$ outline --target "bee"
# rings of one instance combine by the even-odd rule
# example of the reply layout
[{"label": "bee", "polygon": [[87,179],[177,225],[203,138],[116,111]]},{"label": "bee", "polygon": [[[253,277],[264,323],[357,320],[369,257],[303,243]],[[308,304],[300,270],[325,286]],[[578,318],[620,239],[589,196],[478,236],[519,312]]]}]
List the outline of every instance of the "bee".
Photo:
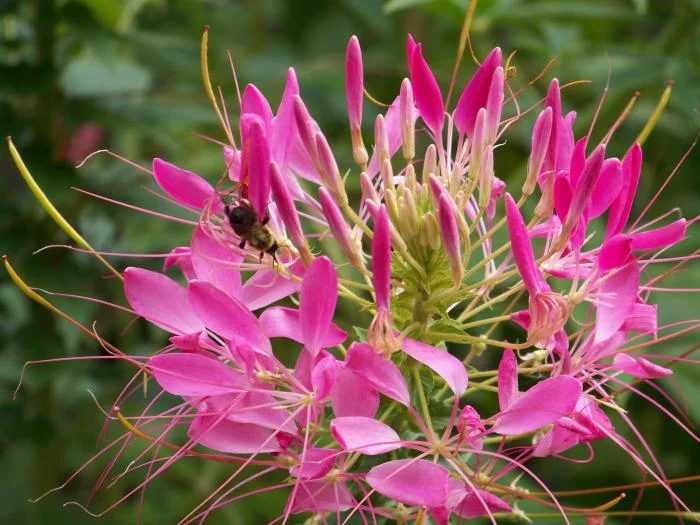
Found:
[{"label": "bee", "polygon": [[266,225],[270,219],[266,215],[261,221],[256,212],[252,207],[249,201],[241,198],[240,202],[233,206],[226,204],[224,210],[233,231],[239,236],[241,240],[239,248],[243,249],[247,243],[253,248],[260,251],[260,261],[262,262],[265,253],[269,254],[276,263],[277,260],[276,255],[279,245]]}]

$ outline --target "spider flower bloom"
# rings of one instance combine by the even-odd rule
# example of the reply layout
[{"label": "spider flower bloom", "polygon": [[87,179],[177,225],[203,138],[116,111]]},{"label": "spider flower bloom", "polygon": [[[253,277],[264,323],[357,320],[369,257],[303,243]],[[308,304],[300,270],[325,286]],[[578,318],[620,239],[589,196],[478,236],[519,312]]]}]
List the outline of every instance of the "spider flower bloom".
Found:
[{"label": "spider flower bloom", "polygon": [[[355,168],[339,165],[331,143],[305,105],[294,70],[290,69],[276,114],[263,93],[250,83],[243,92],[238,134],[224,123],[226,137],[241,136],[241,145],[224,147],[226,179],[215,186],[201,176],[155,158],[153,180],[192,220],[151,213],[193,226],[189,244],[165,249],[163,271],[109,268],[122,279],[129,312],[152,326],[161,339],[146,355],[131,356],[100,338],[111,353],[137,369],[131,382],[116,400],[109,423],[124,433],[104,450],[127,455],[134,440],[146,440],[156,456],[144,463],[139,448],[126,469],[136,475],[146,463],[149,472],[125,497],[142,492],[155,476],[181,459],[222,462],[231,472],[227,480],[181,521],[201,522],[221,507],[253,493],[274,489],[282,497],[269,522],[447,523],[496,513],[527,517],[533,505],[569,512],[528,466],[534,456],[561,466],[568,458],[561,454],[605,439],[628,455],[650,481],[664,487],[678,508],[687,511],[645,441],[640,448],[615,427],[626,424],[638,438],[643,435],[616,399],[627,390],[639,396],[692,436],[681,418],[628,380],[661,381],[674,371],[650,345],[696,327],[697,322],[664,326],[654,298],[665,273],[648,271],[660,265],[686,262],[659,253],[683,241],[692,221],[659,219],[629,221],[643,164],[641,145],[632,145],[622,160],[607,158],[604,144],[587,153],[587,137],[574,141],[574,113],[562,114],[562,94],[557,79],[551,81],[531,134],[531,149],[524,181],[504,173],[498,158],[509,141],[500,136],[521,117],[516,104],[504,106],[506,92],[513,93],[499,47],[490,52],[468,82],[454,107],[450,107],[419,43],[407,37],[407,76],[391,104],[374,120],[374,149],[369,157],[362,138],[363,70],[359,40],[352,36],[346,49],[345,89]],[[154,398],[133,418],[120,412],[144,375],[153,379]],[[248,229],[233,229],[225,211],[249,205]],[[512,323],[528,331],[525,340],[507,340],[501,327]],[[522,476],[542,489],[548,500],[517,487]],[[100,480],[116,475],[117,458],[108,461]],[[603,513],[603,507],[576,510],[577,514]],[[518,202],[505,189],[523,187]],[[526,224],[522,211],[534,209],[534,218]],[[12,278],[32,293],[7,263]],[[539,203],[526,202],[539,186]],[[258,238],[269,241],[261,257]],[[685,367],[690,360],[668,356]],[[261,484],[247,492],[246,485],[253,480]]]}]

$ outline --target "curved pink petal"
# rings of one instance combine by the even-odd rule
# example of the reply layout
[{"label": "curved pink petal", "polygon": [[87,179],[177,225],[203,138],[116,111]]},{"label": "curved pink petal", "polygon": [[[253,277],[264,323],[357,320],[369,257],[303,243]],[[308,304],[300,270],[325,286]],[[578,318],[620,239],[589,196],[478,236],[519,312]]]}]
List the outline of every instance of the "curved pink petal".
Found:
[{"label": "curved pink petal", "polygon": [[189,334],[203,330],[204,326],[192,310],[188,301],[186,289],[163,274],[138,268],[131,267],[124,270],[124,289],[127,300],[137,314],[159,327],[171,333],[179,335]]},{"label": "curved pink petal", "polygon": [[216,415],[198,415],[192,422],[188,431],[188,436],[194,441],[209,448],[220,452],[245,454],[278,452],[282,450],[277,438],[273,435],[274,431],[253,424],[239,423],[224,419]]},{"label": "curved pink petal", "polygon": [[376,299],[377,311],[389,312],[389,302],[391,291],[391,235],[389,221],[385,206],[380,206],[375,218],[374,235],[372,241],[372,277]]},{"label": "curved pink petal", "polygon": [[278,111],[272,121],[272,128],[270,136],[270,147],[271,159],[275,161],[278,165],[282,174],[285,174],[292,146],[298,138],[298,133],[294,119],[293,110],[294,97],[299,95],[299,88],[294,69],[290,67],[288,70],[286,83]]},{"label": "curved pink petal", "polygon": [[241,114],[249,113],[260,117],[263,123],[266,134],[270,134],[272,119],[273,117],[272,110],[267,100],[257,87],[252,84],[248,84],[244,90],[241,102]]},{"label": "curved pink petal", "polygon": [[188,281],[196,278],[196,274],[191,261],[191,249],[188,247],[177,247],[170,251],[170,252],[165,259],[163,266],[163,272],[174,266],[178,267]]},{"label": "curved pink petal", "polygon": [[[266,336],[270,338],[281,337],[287,338],[303,344],[304,340],[301,330],[299,310],[285,307],[272,307],[267,309],[259,316],[259,321]],[[321,334],[322,338],[320,342],[320,348],[326,348],[336,346],[343,343],[347,338],[348,334],[332,322],[326,331]]]},{"label": "curved pink petal", "polygon": [[360,129],[362,118],[363,88],[363,71],[362,54],[358,38],[354,34],[349,40],[346,51],[345,64],[345,85],[348,113],[351,128]]},{"label": "curved pink petal", "polygon": [[656,364],[643,358],[636,359],[629,355],[624,353],[619,353],[615,355],[612,364],[613,368],[620,370],[638,378],[649,379],[664,377],[673,374],[672,370]]},{"label": "curved pink petal", "polygon": [[208,282],[204,281],[192,281],[189,288],[189,300],[192,308],[207,328],[227,339],[236,341],[243,340],[260,349],[269,349],[269,343],[264,337],[259,322],[251,312],[239,301]]},{"label": "curved pink petal", "polygon": [[312,447],[305,450],[303,454],[300,458],[301,462],[290,469],[290,475],[303,479],[316,479],[325,476],[333,466],[339,451],[331,449],[317,448]]},{"label": "curved pink petal", "polygon": [[[205,180],[199,176],[189,171],[180,168],[158,158],[154,158],[152,167],[154,177],[160,188],[177,201],[188,206],[201,210],[205,208],[208,202],[213,199],[218,199],[215,189]],[[217,203],[215,210],[220,209],[221,205]]]},{"label": "curved pink petal", "polygon": [[406,381],[399,369],[393,362],[378,355],[369,344],[354,342],[350,347],[346,355],[346,366],[376,390],[390,398],[406,406],[410,406],[410,397]]},{"label": "curved pink petal", "polygon": [[607,225],[606,236],[609,237],[621,232],[625,227],[629,218],[630,213],[636,192],[641,172],[642,160],[642,152],[640,144],[634,144],[627,152],[622,162],[622,187],[616,199],[611,206]]},{"label": "curved pink petal", "polygon": [[447,508],[462,518],[473,518],[497,512],[512,512],[511,507],[504,501],[493,494],[481,489],[472,490],[465,487],[462,491],[450,493]]},{"label": "curved pink petal", "polygon": [[457,358],[452,355],[446,350],[441,350],[432,346],[410,338],[404,338],[401,349],[414,359],[427,366],[443,378],[455,395],[460,396],[466,391],[468,383],[468,378],[467,371],[463,363]]},{"label": "curved pink petal", "polygon": [[294,495],[294,499],[289,502],[292,513],[305,512],[312,512],[316,513],[331,512],[342,512],[353,508],[356,504],[352,494],[344,482],[333,482],[325,479],[323,480],[312,480],[302,482]]},{"label": "curved pink petal", "polygon": [[244,142],[242,146],[242,180],[246,180],[248,187],[248,199],[261,220],[266,217],[268,204],[270,196],[270,151],[267,137],[262,119],[251,114],[244,114],[241,118],[241,129],[246,130]]},{"label": "curved pink petal", "polygon": [[543,290],[549,291],[549,287],[537,266],[532,247],[523,218],[515,202],[508,192],[505,196],[506,215],[508,231],[510,237],[513,256],[518,270],[528,291],[531,296]]},{"label": "curved pink petal", "polygon": [[328,355],[319,361],[314,367],[311,373],[311,384],[315,392],[315,396],[317,400],[326,401],[333,390],[337,381],[338,376],[340,372],[340,363],[332,355]]},{"label": "curved pink petal", "polygon": [[366,481],[374,490],[388,498],[405,504],[432,507],[444,506],[447,496],[449,471],[444,467],[423,459],[403,459],[384,463],[373,468],[367,473]]},{"label": "curved pink petal", "polygon": [[272,395],[265,394],[258,392],[244,392],[246,391],[210,397],[202,402],[200,411],[210,414],[225,415],[226,419],[239,423],[251,423],[267,429],[275,430],[279,429],[290,434],[297,434],[297,430],[288,410],[278,407],[279,403]]},{"label": "curved pink petal", "polygon": [[552,122],[550,136],[547,151],[542,169],[543,172],[556,172],[560,169],[568,169],[568,158],[566,162],[561,162],[560,146],[560,129],[562,126],[562,120],[561,97],[558,79],[554,78],[550,83],[545,100],[544,108],[552,108]]},{"label": "curved pink petal", "polygon": [[391,427],[375,419],[367,417],[338,417],[331,422],[330,429],[332,435],[345,451],[358,452],[368,455],[379,455],[402,447],[399,436]]},{"label": "curved pink petal", "polygon": [[220,241],[210,236],[202,227],[198,225],[195,229],[191,242],[192,256],[191,255],[192,265],[199,280],[208,281],[234,297],[240,296],[241,286],[241,274],[238,264],[243,258]]},{"label": "curved pink petal", "polygon": [[615,158],[611,158],[604,161],[601,170],[600,175],[594,189],[588,211],[589,218],[594,218],[599,216],[607,210],[620,192],[623,184],[621,162]]},{"label": "curved pink petal", "polygon": [[331,260],[324,256],[315,258],[305,273],[301,288],[299,306],[299,321],[304,345],[312,354],[316,354],[321,348],[325,335],[329,331],[334,314],[337,301],[338,280],[335,268]]},{"label": "curved pink petal", "polygon": [[376,413],[380,403],[380,399],[376,390],[372,388],[358,375],[350,369],[344,368],[339,371],[331,396],[332,409],[336,417],[358,416],[373,417]]},{"label": "curved pink petal", "polygon": [[417,45],[413,50],[410,60],[410,77],[413,90],[415,103],[421,116],[428,127],[432,131],[435,136],[440,137],[442,131],[444,119],[444,105],[440,89],[434,75],[422,54],[422,50],[421,45]]},{"label": "curved pink petal", "polygon": [[246,386],[242,377],[230,367],[215,358],[195,353],[170,353],[153,356],[149,361],[149,367],[155,379],[164,390],[172,394],[183,396],[215,396],[239,391]]},{"label": "curved pink petal", "polygon": [[632,239],[631,246],[631,250],[653,250],[664,247],[673,245],[679,242],[684,238],[687,228],[687,221],[683,218],[666,226],[659,228],[629,235]]},{"label": "curved pink petal", "polygon": [[546,379],[525,392],[504,411],[499,414],[491,431],[503,435],[515,435],[530,432],[546,426],[571,413],[582,394],[582,384],[571,376],[560,375]]},{"label": "curved pink petal", "polygon": [[504,70],[499,65],[496,69],[491,80],[488,95],[486,106],[487,113],[486,124],[486,130],[488,138],[488,143],[493,144],[496,138],[500,122],[504,98]]},{"label": "curved pink petal", "polygon": [[470,137],[473,132],[477,114],[480,109],[486,107],[490,88],[495,70],[502,65],[502,53],[500,48],[494,48],[489,54],[479,67],[463,91],[459,99],[454,112],[454,120],[456,128],[461,132]]},{"label": "curved pink petal", "polygon": [[621,328],[624,332],[636,331],[651,335],[656,339],[657,333],[657,305],[652,305],[641,303],[635,303],[626,318]]},{"label": "curved pink petal", "polygon": [[498,395],[499,407],[501,411],[505,410],[517,399],[518,393],[518,366],[515,354],[512,349],[506,349],[503,353],[498,369]]},{"label": "curved pink petal", "polygon": [[[239,299],[244,304],[251,310],[256,310],[273,303],[290,295],[298,291],[301,285],[297,280],[285,278],[273,270],[259,270],[250,278],[243,285]],[[302,261],[297,262],[288,267],[288,271],[298,276],[302,275],[304,271],[304,267]]]},{"label": "curved pink petal", "polygon": [[632,240],[630,236],[623,234],[618,234],[604,241],[599,252],[598,259],[598,266],[601,273],[606,273],[611,270],[621,267],[627,263],[632,254],[631,248]]},{"label": "curved pink petal", "polygon": [[594,343],[598,343],[606,340],[615,334],[621,327],[636,302],[639,286],[640,270],[635,260],[621,268],[604,280],[598,291],[599,298],[597,308]]}]

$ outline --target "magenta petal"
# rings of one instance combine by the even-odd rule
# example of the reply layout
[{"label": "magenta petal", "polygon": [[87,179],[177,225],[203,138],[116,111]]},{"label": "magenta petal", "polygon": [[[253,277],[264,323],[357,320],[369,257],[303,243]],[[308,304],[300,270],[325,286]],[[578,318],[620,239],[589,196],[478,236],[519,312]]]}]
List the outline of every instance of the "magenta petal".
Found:
[{"label": "magenta petal", "polygon": [[606,340],[613,336],[621,327],[636,302],[639,285],[640,272],[636,261],[632,261],[604,280],[598,291],[599,297],[599,303],[597,307],[594,343],[598,343]]},{"label": "magenta petal", "polygon": [[127,300],[137,314],[159,327],[171,333],[179,335],[189,334],[203,330],[204,326],[191,309],[187,297],[187,290],[176,282],[162,274],[143,269],[130,267],[124,271],[124,289]]},{"label": "magenta petal", "polygon": [[638,378],[649,379],[663,377],[673,374],[672,370],[655,364],[643,358],[636,359],[629,355],[624,353],[619,353],[615,355],[612,364],[613,368],[620,370]]},{"label": "magenta petal", "polygon": [[601,170],[600,175],[594,189],[589,208],[589,218],[594,218],[599,216],[606,211],[622,189],[623,184],[621,163],[617,158],[611,158],[604,161]]},{"label": "magenta petal", "polygon": [[530,432],[546,426],[571,413],[582,393],[582,384],[571,376],[560,375],[546,379],[525,392],[504,411],[499,414],[491,431],[503,435],[515,435]]},{"label": "magenta petal", "polygon": [[391,236],[388,215],[385,207],[381,205],[375,218],[374,235],[372,241],[372,276],[376,300],[377,310],[389,311],[389,301],[391,289]]},{"label": "magenta petal", "polygon": [[281,173],[285,173],[287,166],[291,148],[295,138],[297,138],[297,131],[293,113],[293,107],[294,97],[299,95],[299,88],[295,73],[293,68],[289,68],[285,87],[281,102],[277,113],[272,122],[272,129],[270,137],[270,146],[271,158],[279,165]]},{"label": "magenta petal", "polygon": [[236,341],[241,340],[245,341],[257,348],[269,350],[269,343],[264,337],[258,321],[255,317],[242,303],[206,281],[194,281],[190,283],[189,294],[189,299],[193,309],[205,325],[219,335],[227,339]]},{"label": "magenta petal", "polygon": [[207,204],[211,199],[216,197],[215,189],[205,180],[192,172],[179,168],[158,158],[153,158],[153,174],[156,181],[163,191],[179,202],[186,205],[200,210],[205,208]]},{"label": "magenta petal", "polygon": [[685,235],[687,227],[687,223],[685,219],[681,219],[663,227],[638,233],[631,234],[632,241],[631,246],[632,250],[653,250],[664,247],[673,245],[681,241]]},{"label": "magenta petal", "polygon": [[463,91],[460,97],[454,112],[454,119],[455,125],[461,133],[465,133],[471,137],[474,127],[478,111],[482,108],[486,107],[489,91],[491,85],[495,70],[502,65],[502,53],[500,48],[494,48],[483,62]]},{"label": "magenta petal", "polygon": [[316,479],[325,476],[333,466],[336,458],[338,454],[338,450],[319,448],[307,448],[300,459],[302,462],[290,469],[290,475],[303,479]]},{"label": "magenta petal", "polygon": [[240,423],[249,423],[272,430],[279,430],[291,434],[297,434],[297,430],[289,412],[278,407],[279,402],[271,395],[255,392],[237,392],[209,397],[201,403],[200,412],[225,416],[228,420]]},{"label": "magenta petal", "polygon": [[508,231],[510,237],[513,256],[518,270],[528,291],[531,296],[543,290],[550,290],[536,263],[534,253],[523,218],[515,202],[508,192],[505,197],[506,214]]},{"label": "magenta petal", "polygon": [[430,368],[444,379],[455,395],[461,396],[467,388],[468,382],[468,377],[466,369],[463,363],[458,359],[445,350],[441,350],[432,346],[410,338],[404,338],[402,345],[402,350],[416,360]]},{"label": "magenta petal", "polygon": [[[259,321],[266,336],[270,338],[281,337],[287,338],[303,344],[304,340],[301,330],[299,310],[285,307],[272,307],[266,309],[260,316]],[[320,348],[326,348],[336,346],[343,343],[347,338],[348,334],[336,325],[331,323],[327,330],[322,335],[322,339],[320,343]]]},{"label": "magenta petal", "polygon": [[332,435],[345,451],[358,452],[369,455],[379,455],[402,447],[398,434],[389,426],[375,419],[367,417],[338,417],[331,422],[330,429]]},{"label": "magenta petal", "polygon": [[657,305],[650,305],[642,303],[635,303],[626,318],[621,328],[624,332],[636,331],[651,335],[656,339],[657,333]]},{"label": "magenta petal", "polygon": [[[393,156],[401,146],[402,141],[401,126],[401,113],[399,105],[399,97],[397,97],[389,107],[384,117],[384,125],[388,138],[390,156]],[[380,169],[378,150],[374,149],[368,168],[368,174],[372,176],[376,175]],[[410,116],[412,123],[416,121],[419,115],[417,110],[413,106]]]},{"label": "magenta petal", "polygon": [[506,502],[494,495],[481,489],[475,489],[476,491],[470,489],[466,489],[457,494],[451,493],[449,499],[448,508],[460,517],[468,519],[498,512],[512,512],[511,508]]},{"label": "magenta petal", "polygon": [[559,151],[561,146],[559,142],[560,138],[560,129],[562,125],[561,94],[558,80],[555,77],[550,83],[545,100],[545,108],[551,108],[552,112],[552,119],[550,136],[544,163],[541,169],[545,172],[557,172],[560,168],[564,169],[568,169],[568,162],[562,162],[560,158],[562,156]]},{"label": "magenta petal", "polygon": [[628,151],[622,161],[622,187],[616,199],[611,206],[607,225],[606,236],[609,237],[622,231],[625,227],[629,218],[632,205],[637,188],[641,172],[642,158],[642,152],[640,144],[634,144]]},{"label": "magenta petal", "polygon": [[234,422],[216,415],[198,415],[192,422],[187,435],[193,440],[213,450],[229,453],[236,453],[247,454],[280,452],[281,448],[272,430],[261,427],[257,425]]},{"label": "magenta petal", "polygon": [[334,414],[338,417],[355,416],[373,417],[377,412],[380,402],[379,396],[376,390],[372,388],[359,376],[349,369],[345,368],[339,371],[331,396],[331,401]]},{"label": "magenta petal", "polygon": [[505,410],[517,399],[518,393],[518,366],[515,354],[512,349],[506,349],[503,353],[498,369],[498,395],[499,407],[501,411]]},{"label": "magenta petal", "polygon": [[432,71],[423,56],[421,46],[417,45],[414,49],[410,61],[410,77],[413,90],[415,103],[421,116],[428,127],[436,137],[440,137],[442,130],[444,119],[444,105],[439,87]]},{"label": "magenta petal", "polygon": [[606,273],[613,269],[621,267],[627,263],[632,253],[631,249],[632,239],[630,236],[623,234],[618,234],[605,241],[601,247],[598,257],[598,264],[600,273]]},{"label": "magenta petal", "polygon": [[196,274],[192,264],[191,255],[191,249],[188,247],[177,247],[170,251],[170,252],[165,259],[163,266],[163,270],[164,272],[173,266],[175,266],[179,268],[188,281],[196,278]]},{"label": "magenta petal", "polygon": [[348,350],[346,357],[346,366],[354,372],[376,390],[390,398],[406,406],[410,406],[410,397],[406,381],[399,369],[393,362],[378,355],[369,344],[354,342]]},{"label": "magenta petal", "polygon": [[486,125],[486,130],[490,145],[495,141],[500,122],[504,98],[504,71],[502,67],[498,67],[494,72],[490,85],[486,107],[487,112]]},{"label": "magenta petal", "polygon": [[342,512],[352,508],[356,505],[355,501],[350,491],[345,483],[341,482],[334,483],[328,480],[311,480],[300,483],[299,487],[294,495],[294,500],[289,502],[292,513],[305,512],[312,512],[316,513],[331,512]]},{"label": "magenta petal", "polygon": [[241,376],[231,368],[217,359],[194,353],[172,353],[157,355],[149,359],[149,368],[159,385],[166,391],[172,394],[183,396],[213,396],[225,394],[241,390],[245,385]]},{"label": "magenta petal", "polygon": [[361,125],[362,117],[363,87],[363,71],[362,54],[358,38],[353,35],[349,40],[346,51],[345,64],[345,84],[348,112],[349,119],[351,128],[359,129]]},{"label": "magenta petal", "polygon": [[329,329],[335,310],[337,299],[338,280],[334,265],[326,256],[315,258],[305,273],[300,293],[299,319],[304,346],[314,355],[320,350],[322,341]]},{"label": "magenta petal", "polygon": [[449,472],[446,468],[426,460],[418,459],[404,459],[384,463],[373,468],[367,473],[366,481],[374,490],[388,498],[405,504],[432,507],[444,506],[447,496],[447,492],[449,477]]},{"label": "magenta petal", "polygon": [[[299,290],[300,286],[299,282],[293,279],[287,279],[279,275],[276,271],[268,270],[259,270],[249,279],[243,285],[239,299],[244,304],[251,310],[256,310],[273,303],[294,293]],[[292,265],[288,269],[292,273],[299,276],[303,274],[304,268],[302,261],[298,261]]]},{"label": "magenta petal", "polygon": [[311,374],[311,384],[315,392],[315,396],[317,400],[325,401],[329,396],[333,390],[340,372],[340,363],[332,355],[328,355],[319,361],[314,367]]},{"label": "magenta petal", "polygon": [[[245,141],[242,147],[243,154],[242,161],[243,179],[247,181],[248,187],[248,198],[253,208],[261,219],[266,216],[268,203],[270,196],[270,151],[267,137],[262,119],[246,113],[241,119],[241,130],[246,129]],[[252,117],[248,123],[247,117]]]},{"label": "magenta petal", "polygon": [[241,102],[241,114],[249,113],[260,117],[264,124],[265,131],[269,134],[273,117],[272,110],[267,100],[254,84],[248,84],[244,90]]},{"label": "magenta petal", "polygon": [[243,259],[220,241],[208,235],[202,227],[198,226],[195,230],[191,241],[192,253],[192,263],[198,279],[208,281],[229,294],[236,297],[240,295],[241,285],[241,273],[237,263]]}]

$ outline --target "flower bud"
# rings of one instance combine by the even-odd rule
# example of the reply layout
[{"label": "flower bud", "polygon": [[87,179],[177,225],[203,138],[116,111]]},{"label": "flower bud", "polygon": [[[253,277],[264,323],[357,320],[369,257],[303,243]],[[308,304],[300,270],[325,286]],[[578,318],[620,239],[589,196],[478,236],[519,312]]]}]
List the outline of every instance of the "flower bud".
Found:
[{"label": "flower bud", "polygon": [[479,171],[480,175],[479,182],[479,207],[482,209],[486,209],[491,198],[491,194],[494,182],[493,147],[489,145],[486,147],[482,158],[481,167]]},{"label": "flower bud", "polygon": [[391,150],[388,135],[387,133],[384,115],[378,114],[375,120],[374,132],[375,138],[375,151],[378,155],[378,159],[380,164],[386,160],[391,158]]},{"label": "flower bud", "polygon": [[542,169],[549,142],[552,125],[552,111],[551,107],[547,107],[539,115],[533,127],[531,152],[528,164],[527,178],[522,188],[522,193],[529,196],[533,192],[538,176]]},{"label": "flower bud", "polygon": [[295,95],[293,101],[293,114],[296,126],[303,145],[307,153],[314,163],[317,163],[317,157],[315,139],[316,130],[308,111],[300,96]]},{"label": "flower bud", "polygon": [[379,206],[375,218],[374,233],[372,241],[372,279],[376,301],[377,310],[388,312],[391,289],[391,236],[389,220],[385,206]]},{"label": "flower bud", "polygon": [[447,199],[445,195],[442,195],[439,200],[439,214],[440,230],[442,235],[442,239],[449,262],[451,275],[457,287],[460,285],[464,276],[464,270],[461,259],[460,241],[454,207]]},{"label": "flower bud", "polygon": [[399,107],[401,127],[402,144],[404,157],[407,162],[412,162],[415,156],[415,122],[413,118],[414,103],[413,98],[413,93],[411,84],[408,79],[404,79],[401,85],[399,99]]},{"label": "flower bud", "polygon": [[343,216],[340,209],[329,191],[322,185],[319,189],[319,198],[323,213],[330,230],[339,246],[353,266],[361,270],[364,269],[362,254],[361,250],[356,242],[354,242],[350,228]]},{"label": "flower bud", "polygon": [[319,166],[321,170],[321,174],[323,181],[336,198],[341,206],[347,205],[348,201],[343,182],[335,159],[328,143],[325,137],[321,132],[317,132],[315,136],[315,142],[318,155]]},{"label": "flower bud", "polygon": [[412,238],[417,234],[419,221],[418,212],[413,194],[408,188],[404,188],[399,207],[399,226],[404,237],[405,238]]},{"label": "flower bud", "polygon": [[356,36],[352,36],[348,43],[346,52],[345,65],[346,76],[345,81],[346,94],[354,158],[356,163],[364,169],[366,167],[368,159],[368,154],[363,142],[361,131],[363,92],[363,71],[362,56],[359,42]]},{"label": "flower bud", "polygon": [[486,132],[489,144],[494,144],[497,136],[500,121],[504,98],[504,71],[502,67],[498,67],[494,72],[491,80],[486,107],[487,114],[486,127]]},{"label": "flower bud", "polygon": [[375,189],[371,178],[367,172],[363,171],[360,175],[360,186],[362,194],[363,199],[365,202],[370,201],[378,204],[380,201]]},{"label": "flower bud", "polygon": [[428,212],[425,216],[425,222],[426,232],[428,244],[430,248],[436,251],[440,249],[440,243],[441,237],[439,221],[433,212]]},{"label": "flower bud", "polygon": [[303,233],[296,208],[294,202],[283,177],[276,163],[272,162],[270,165],[270,180],[272,193],[280,216],[284,224],[287,231],[287,235],[298,250],[301,258],[305,266],[308,266],[313,258]]},{"label": "flower bud", "polygon": [[415,170],[414,165],[410,164],[406,166],[404,173],[405,179],[405,187],[413,193],[416,194],[417,192],[417,183]]},{"label": "flower bud", "polygon": [[422,174],[422,183],[425,184],[428,180],[430,174],[438,174],[437,165],[437,153],[435,144],[430,144],[426,150],[423,167]]},{"label": "flower bud", "polygon": [[394,180],[393,169],[390,160],[387,159],[382,163],[380,171],[380,175],[383,183],[384,191],[387,191],[394,188]]}]

